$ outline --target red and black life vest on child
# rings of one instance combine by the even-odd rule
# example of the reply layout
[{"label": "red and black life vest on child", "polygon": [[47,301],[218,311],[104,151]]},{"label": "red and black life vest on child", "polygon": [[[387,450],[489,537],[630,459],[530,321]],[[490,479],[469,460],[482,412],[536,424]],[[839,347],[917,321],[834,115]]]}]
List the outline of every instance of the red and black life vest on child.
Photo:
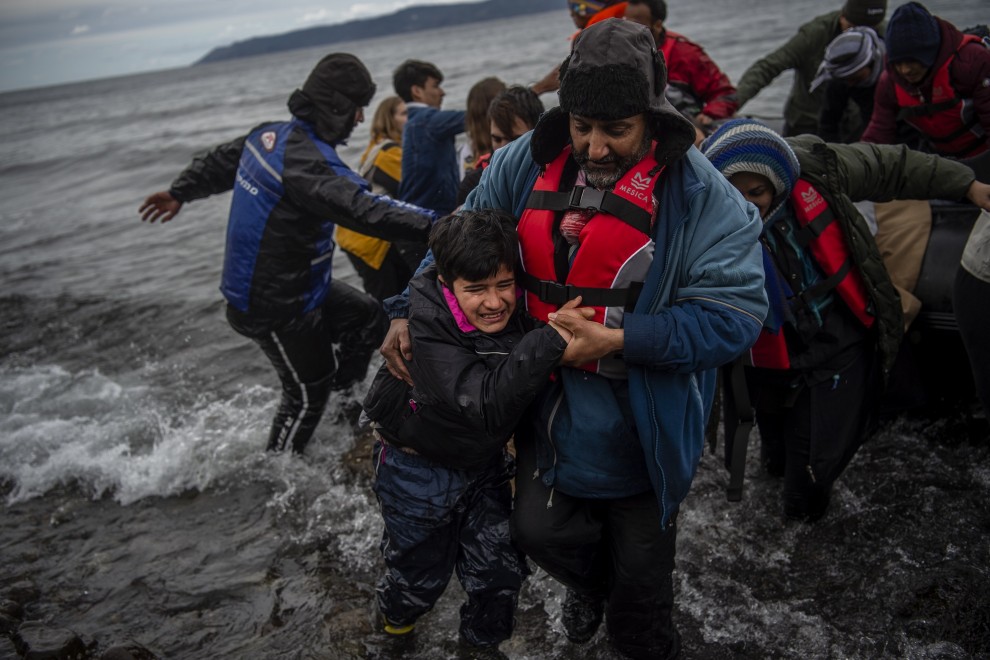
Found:
[{"label": "red and black life vest on child", "polygon": [[[518,225],[523,275],[520,279],[526,291],[525,302],[528,314],[545,323],[549,314],[569,300],[582,296],[584,305],[595,308],[594,321],[613,328],[622,327],[623,313],[634,305],[653,259],[652,225],[654,216],[653,191],[661,175],[651,147],[647,156],[624,174],[611,191],[601,191],[590,187],[570,185],[564,182],[566,168],[576,176],[576,166],[570,158],[571,149],[567,146],[537,179]],[[593,210],[594,214],[581,229],[577,251],[571,259],[568,245],[556,231],[565,210]],[[586,370],[612,378],[625,377],[626,369],[622,359],[612,356],[581,366]]]},{"label": "red and black life vest on child", "polygon": [[958,97],[950,82],[950,66],[961,48],[970,43],[980,43],[981,39],[976,35],[964,34],[959,47],[935,72],[932,83],[932,98],[926,102],[921,95],[913,94],[899,84],[894,84],[897,101],[901,109],[898,116],[919,130],[930,142],[939,155],[952,157],[969,157],[977,155],[990,148],[990,137],[985,134],[972,107],[972,102]]},{"label": "red and black life vest on child", "polygon": [[[796,238],[799,244],[808,251],[825,278],[800,291],[795,291],[789,302],[791,306],[806,305],[834,290],[865,328],[872,327],[875,319],[862,275],[854,263],[846,243],[844,234],[835,214],[819,191],[806,181],[799,178],[794,187],[789,202],[793,208],[798,227]],[[789,369],[790,362],[784,327],[775,333],[764,327],[751,351],[753,366],[774,369]]]}]

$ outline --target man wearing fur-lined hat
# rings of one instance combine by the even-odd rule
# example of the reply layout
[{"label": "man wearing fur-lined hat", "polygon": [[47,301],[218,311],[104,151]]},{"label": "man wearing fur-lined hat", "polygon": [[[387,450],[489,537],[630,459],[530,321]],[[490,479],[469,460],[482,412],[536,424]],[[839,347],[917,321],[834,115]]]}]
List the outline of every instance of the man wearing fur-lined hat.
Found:
[{"label": "man wearing fur-lined hat", "polygon": [[[561,68],[560,105],[544,114],[534,130],[496,152],[465,208],[495,207],[517,214],[523,270],[516,280],[526,289],[526,310],[537,324],[551,322],[572,332],[561,367],[515,435],[519,466],[512,526],[514,541],[539,565],[568,588],[562,618],[566,634],[575,644],[591,640],[604,617],[610,641],[621,653],[634,658],[668,658],[678,655],[681,640],[672,619],[676,513],[690,486],[702,452],[705,424],[712,400],[716,367],[746,351],[756,338],[767,309],[758,241],[760,218],[693,147],[694,127],[665,100],[666,70],[648,28],[612,18],[583,29]],[[408,378],[404,360],[411,358],[404,320],[407,302],[400,298],[385,301],[393,323],[382,349],[393,375]],[[577,297],[595,310],[594,325],[559,307]]]}]

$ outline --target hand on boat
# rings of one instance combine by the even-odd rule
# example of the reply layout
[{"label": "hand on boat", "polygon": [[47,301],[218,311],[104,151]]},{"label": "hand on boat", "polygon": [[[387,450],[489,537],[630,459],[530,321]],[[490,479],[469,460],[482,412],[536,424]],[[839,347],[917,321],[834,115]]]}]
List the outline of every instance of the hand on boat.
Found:
[{"label": "hand on boat", "polygon": [[985,210],[990,211],[990,184],[982,183],[974,179],[968,190],[966,197],[976,205]]}]

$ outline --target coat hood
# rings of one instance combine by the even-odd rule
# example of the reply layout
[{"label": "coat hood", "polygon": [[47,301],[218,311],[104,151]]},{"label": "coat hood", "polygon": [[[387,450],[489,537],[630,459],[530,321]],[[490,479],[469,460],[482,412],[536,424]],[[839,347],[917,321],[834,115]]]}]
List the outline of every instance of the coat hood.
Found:
[{"label": "coat hood", "polygon": [[376,87],[367,69],[357,57],[346,53],[333,53],[323,58],[314,68],[301,88],[292,93],[288,101],[288,107],[294,116],[313,125],[320,139],[331,144],[341,142],[349,136],[354,127],[357,111],[368,104],[375,93]]}]

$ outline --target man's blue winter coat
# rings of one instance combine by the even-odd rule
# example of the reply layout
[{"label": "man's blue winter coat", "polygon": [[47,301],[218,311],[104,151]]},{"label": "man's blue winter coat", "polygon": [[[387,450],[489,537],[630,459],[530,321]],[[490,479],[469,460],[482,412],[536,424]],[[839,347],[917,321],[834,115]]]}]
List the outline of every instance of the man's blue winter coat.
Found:
[{"label": "man's blue winter coat", "polygon": [[[761,223],[757,212],[693,146],[685,155],[666,167],[655,228],[655,257],[634,311],[624,314],[624,358],[629,368],[628,390],[635,426],[646,459],[646,468],[659,503],[664,527],[688,492],[703,449],[705,427],[714,393],[716,368],[735,359],[754,344],[767,311],[762,260],[758,242]],[[468,198],[465,208],[497,207],[521,216],[539,170],[530,153],[531,132],[496,152],[478,187]],[[576,429],[572,443],[576,448],[593,443],[579,442],[586,429]],[[591,491],[578,496],[595,497]]]}]

